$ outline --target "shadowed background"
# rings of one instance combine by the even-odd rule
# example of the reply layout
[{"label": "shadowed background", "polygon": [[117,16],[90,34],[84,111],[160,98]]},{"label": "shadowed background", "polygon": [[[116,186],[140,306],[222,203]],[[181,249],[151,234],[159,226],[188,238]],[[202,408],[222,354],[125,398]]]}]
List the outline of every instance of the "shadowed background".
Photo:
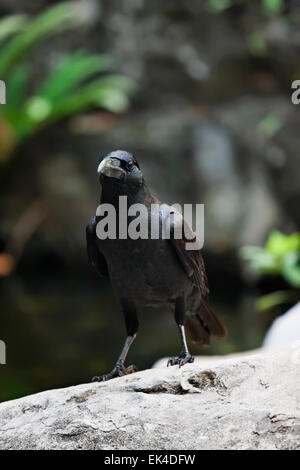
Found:
[{"label": "shadowed background", "polygon": [[[126,334],[121,311],[108,282],[99,278],[90,268],[85,251],[85,226],[99,203],[99,186],[96,172],[99,156],[115,149],[126,149],[136,155],[153,194],[169,203],[205,203],[205,240],[204,253],[211,290],[211,303],[229,330],[228,339],[201,350],[191,348],[195,354],[222,354],[259,347],[271,321],[297,299],[299,288],[273,308],[257,310],[255,300],[261,295],[286,289],[288,281],[276,273],[270,277],[258,276],[239,256],[240,249],[247,245],[263,245],[273,229],[289,234],[296,231],[300,221],[299,160],[299,107],[291,103],[291,82],[300,77],[300,5],[298,1],[178,0],[166,1],[126,0],[61,2],[0,0],[0,78],[7,83],[7,105],[0,105],[0,337],[7,345],[7,365],[0,365],[0,400],[6,400],[42,390],[87,382],[91,376],[111,370]],[[179,339],[175,322],[169,312],[147,309],[140,312],[140,332],[128,358],[141,369],[149,367],[160,357],[173,355],[178,351]]]}]

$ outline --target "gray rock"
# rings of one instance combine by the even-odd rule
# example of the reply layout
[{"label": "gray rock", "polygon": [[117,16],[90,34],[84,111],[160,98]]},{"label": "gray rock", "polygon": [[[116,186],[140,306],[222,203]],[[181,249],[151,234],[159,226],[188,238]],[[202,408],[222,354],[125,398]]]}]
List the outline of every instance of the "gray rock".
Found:
[{"label": "gray rock", "polygon": [[282,347],[290,345],[296,349],[300,344],[300,303],[298,303],[294,306],[283,315],[275,319],[271,326],[267,332],[262,346],[269,348],[275,348]]},{"label": "gray rock", "polygon": [[233,143],[225,129],[212,122],[204,122],[199,124],[195,130],[193,137],[193,144],[194,148],[193,157],[195,169],[195,178],[197,182],[198,193],[197,200],[205,203],[205,232],[207,241],[215,243],[221,232],[223,240],[225,238],[233,242],[236,242],[243,215],[243,209],[245,205],[245,191],[244,187],[241,183],[237,165],[237,159],[234,148]]},{"label": "gray rock", "polygon": [[160,367],[104,383],[85,384],[64,389],[48,391],[0,404],[0,449],[188,449],[300,449],[300,388],[299,361],[294,349],[287,350],[268,353],[259,351],[255,354],[231,358],[214,358],[201,367],[201,360],[180,369],[176,367]]}]

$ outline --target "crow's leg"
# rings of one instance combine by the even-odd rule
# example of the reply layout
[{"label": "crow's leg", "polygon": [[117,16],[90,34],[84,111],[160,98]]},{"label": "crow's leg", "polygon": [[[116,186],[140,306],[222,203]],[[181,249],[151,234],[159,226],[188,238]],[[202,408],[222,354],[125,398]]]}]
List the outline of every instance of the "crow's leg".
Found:
[{"label": "crow's leg", "polygon": [[180,367],[187,363],[191,363],[194,362],[194,357],[190,355],[186,341],[184,325],[185,309],[185,300],[183,296],[177,298],[175,302],[175,320],[179,328],[182,348],[181,352],[178,358],[173,358],[168,360],[167,366],[174,365],[178,364]]},{"label": "crow's leg", "polygon": [[96,376],[92,378],[92,382],[97,382],[106,381],[116,377],[120,377],[131,373],[136,372],[136,367],[132,365],[126,368],[124,364],[128,351],[136,336],[138,328],[138,322],[135,305],[131,302],[126,299],[121,299],[121,302],[126,325],[127,333],[127,337],[125,341],[124,346],[120,355],[112,371],[108,374],[100,376]]}]

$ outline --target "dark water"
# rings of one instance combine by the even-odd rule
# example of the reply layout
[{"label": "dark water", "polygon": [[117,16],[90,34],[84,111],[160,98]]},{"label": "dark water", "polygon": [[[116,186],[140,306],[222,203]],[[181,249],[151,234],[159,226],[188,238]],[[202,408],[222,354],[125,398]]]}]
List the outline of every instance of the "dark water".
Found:
[{"label": "dark water", "polygon": [[[1,321],[0,338],[5,341],[7,350],[7,365],[0,365],[0,402],[48,389],[64,387],[89,381],[92,376],[110,371],[121,349],[125,336],[125,329],[118,302],[109,284],[93,275],[82,277],[67,275],[63,272],[49,277],[17,276],[1,281],[0,287],[1,301]],[[238,297],[233,301],[211,302],[228,329],[228,336],[225,341],[215,342],[210,347],[203,349],[191,346],[191,351],[195,354],[222,354],[259,347],[267,325],[263,317],[253,312],[253,299],[246,296]],[[140,327],[139,334],[128,356],[128,364],[135,363],[139,370],[150,367],[159,358],[177,355],[180,350],[179,334],[171,313],[167,309],[155,310],[148,308],[139,312]]]}]

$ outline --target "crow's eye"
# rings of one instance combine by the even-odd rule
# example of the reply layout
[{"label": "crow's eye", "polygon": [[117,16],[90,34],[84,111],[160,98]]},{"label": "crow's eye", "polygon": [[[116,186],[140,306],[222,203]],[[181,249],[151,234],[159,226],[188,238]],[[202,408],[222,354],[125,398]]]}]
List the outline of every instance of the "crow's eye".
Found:
[{"label": "crow's eye", "polygon": [[126,168],[130,170],[130,168],[131,170],[134,165],[133,161],[129,161],[126,166]]}]

